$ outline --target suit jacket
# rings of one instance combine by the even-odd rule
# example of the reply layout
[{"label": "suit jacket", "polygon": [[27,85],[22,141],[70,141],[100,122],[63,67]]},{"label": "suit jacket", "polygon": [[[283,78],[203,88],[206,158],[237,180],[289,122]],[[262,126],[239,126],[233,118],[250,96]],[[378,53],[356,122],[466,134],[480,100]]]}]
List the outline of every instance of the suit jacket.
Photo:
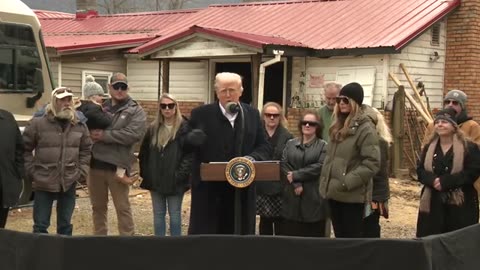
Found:
[{"label": "suit jacket", "polygon": [[[244,114],[244,128],[242,132],[241,113],[238,114],[233,127],[221,111],[219,103],[215,103],[201,106],[192,110],[189,125],[191,129],[201,129],[206,135],[206,141],[194,150],[194,155],[192,177],[192,201],[189,234],[232,234],[234,230],[234,207],[235,189],[227,182],[202,182],[200,175],[200,163],[228,161],[235,157],[248,155],[257,160],[270,160],[271,148],[265,136],[258,111],[247,104],[241,103]],[[254,184],[240,190],[239,195],[242,201],[242,234],[255,234],[255,199]]]},{"label": "suit jacket", "polygon": [[22,136],[16,121],[11,113],[4,110],[0,110],[0,126],[2,130],[0,134],[0,192],[2,192],[1,198],[2,198],[0,207],[7,208],[16,205],[20,196],[22,189],[22,179],[24,176],[24,160],[23,156],[24,152],[24,146]]}]

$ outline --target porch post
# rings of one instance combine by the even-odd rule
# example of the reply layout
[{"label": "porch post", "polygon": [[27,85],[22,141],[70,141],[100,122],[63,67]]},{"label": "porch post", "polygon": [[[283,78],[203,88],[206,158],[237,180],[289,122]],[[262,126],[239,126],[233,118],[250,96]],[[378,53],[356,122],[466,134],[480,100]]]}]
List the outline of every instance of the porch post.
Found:
[{"label": "porch post", "polygon": [[251,80],[252,90],[252,102],[251,106],[255,108],[259,107],[258,106],[258,96],[259,78],[259,74],[262,55],[259,53],[256,54],[251,56],[251,71],[252,77],[251,75],[252,82]]}]

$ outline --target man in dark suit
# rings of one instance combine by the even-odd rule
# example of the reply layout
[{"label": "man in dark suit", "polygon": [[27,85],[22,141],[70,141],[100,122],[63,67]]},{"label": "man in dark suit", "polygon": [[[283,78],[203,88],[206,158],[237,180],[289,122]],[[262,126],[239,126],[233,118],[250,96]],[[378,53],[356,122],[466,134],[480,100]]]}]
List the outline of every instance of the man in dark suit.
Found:
[{"label": "man in dark suit", "polygon": [[0,136],[0,163],[0,228],[4,228],[6,224],[8,215],[9,207],[15,206],[17,204],[22,188],[22,179],[24,176],[24,146],[22,136],[16,121],[10,112],[0,109],[0,126],[2,129]]},{"label": "man in dark suit", "polygon": [[[203,135],[203,141],[196,144],[193,166],[192,181],[192,195],[189,234],[234,234],[234,207],[235,189],[227,182],[203,182],[200,176],[200,164],[208,162],[224,162],[239,156],[246,156],[255,160],[266,160],[270,158],[270,146],[266,139],[262,126],[258,110],[246,104],[239,102],[243,90],[241,77],[237,74],[224,72],[216,75],[215,82],[215,91],[218,98],[217,102],[201,106],[192,110],[191,117],[189,123],[194,133]],[[241,189],[240,193],[242,206],[241,217],[241,234],[255,234],[255,202],[254,183],[250,187]],[[232,102],[240,105],[244,115],[244,123],[242,124],[241,111],[232,113],[226,105]]]}]

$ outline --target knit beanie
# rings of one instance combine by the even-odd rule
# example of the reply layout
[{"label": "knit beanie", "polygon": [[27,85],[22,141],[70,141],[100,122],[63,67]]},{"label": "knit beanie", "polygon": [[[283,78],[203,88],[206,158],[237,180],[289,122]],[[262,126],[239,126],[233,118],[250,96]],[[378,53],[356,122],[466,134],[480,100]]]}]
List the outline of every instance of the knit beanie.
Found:
[{"label": "knit beanie", "polygon": [[448,100],[452,100],[457,101],[460,105],[462,109],[466,109],[465,104],[467,100],[467,96],[463,91],[455,89],[456,90],[452,90],[447,93],[444,99],[444,101]]},{"label": "knit beanie", "polygon": [[449,122],[456,128],[458,128],[457,120],[456,115],[456,111],[452,108],[446,108],[441,110],[435,115],[435,119],[434,122],[441,119]]},{"label": "knit beanie", "polygon": [[103,96],[104,95],[104,91],[101,85],[96,82],[94,77],[90,75],[89,74],[86,78],[86,82],[83,88],[83,92],[84,98],[88,99],[92,96],[97,95]]},{"label": "knit beanie", "polygon": [[362,87],[359,83],[353,82],[342,87],[342,88],[339,93],[339,96],[345,96],[355,101],[359,106],[362,105],[364,97],[364,92]]}]

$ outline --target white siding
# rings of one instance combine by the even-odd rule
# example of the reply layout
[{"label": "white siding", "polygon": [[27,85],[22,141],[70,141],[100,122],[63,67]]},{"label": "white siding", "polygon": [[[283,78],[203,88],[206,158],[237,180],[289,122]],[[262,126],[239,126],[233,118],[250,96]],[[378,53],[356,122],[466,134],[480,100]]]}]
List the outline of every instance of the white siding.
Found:
[{"label": "white siding", "polygon": [[208,98],[208,61],[193,61],[191,62],[170,62],[170,93],[175,96],[178,100],[187,101],[198,101],[207,102]]},{"label": "white siding", "polygon": [[[306,100],[314,100],[313,105],[314,107],[318,107],[322,104],[318,101],[323,93],[323,87],[311,88],[309,81],[310,75],[317,76],[323,76],[323,81],[328,82],[337,80],[337,75],[343,71],[349,69],[361,69],[363,68],[375,70],[373,90],[373,101],[372,105],[375,107],[382,107],[383,89],[383,56],[373,55],[369,56],[349,57],[334,57],[326,59],[316,58],[305,58],[295,57],[293,61],[292,84],[292,97],[300,93],[301,80],[305,82],[305,88]],[[306,71],[306,78],[301,78],[301,73]],[[313,104],[310,101],[310,106]]]},{"label": "white siding", "polygon": [[[440,46],[431,46],[431,31],[428,30],[405,48],[401,54],[391,55],[389,63],[389,71],[395,74],[395,75],[405,87],[406,90],[412,90],[403,72],[399,66],[400,62],[404,64],[415,85],[420,81],[424,83],[427,94],[429,98],[431,108],[438,108],[442,107],[442,102],[444,83],[446,37],[445,32],[445,23],[441,23],[440,32]],[[393,94],[397,89],[396,85],[389,79],[388,88],[390,99],[393,97]],[[430,57],[435,51],[439,53],[439,58],[431,62]]]},{"label": "white siding", "polygon": [[[442,100],[444,83],[445,49],[445,24],[442,22],[440,33],[440,46],[431,46],[431,31],[428,30],[417,38],[398,54],[382,55],[371,55],[355,57],[351,56],[345,57],[332,57],[327,59],[295,57],[293,61],[292,84],[292,96],[298,95],[303,92],[300,91],[301,83],[299,82],[304,82],[304,89],[305,99],[315,101],[308,104],[317,107],[321,103],[315,100],[322,98],[323,91],[323,87],[309,87],[310,75],[317,76],[323,76],[323,82],[335,81],[339,72],[350,69],[375,68],[375,79],[373,87],[373,106],[379,108],[384,106],[393,99],[393,95],[397,89],[396,85],[393,82],[388,76],[388,72],[392,72],[400,80],[407,90],[411,89],[409,84],[402,70],[400,69],[399,64],[402,63],[406,66],[407,70],[415,85],[420,81],[424,83],[430,102],[431,109],[437,108],[442,106]],[[431,61],[430,57],[436,51],[439,55],[439,59]],[[385,91],[389,94],[385,101],[383,98]],[[303,71],[306,77],[301,77]],[[386,79],[387,85],[384,85]]]},{"label": "white siding", "polygon": [[[176,62],[170,61],[170,78],[169,92],[179,100],[184,101],[207,101],[208,85],[208,68],[207,61]],[[129,82],[131,89],[131,94],[133,98],[141,100],[156,100],[158,97],[159,83],[159,63],[156,61],[147,61],[128,59],[127,74],[129,78]]]},{"label": "white siding", "polygon": [[85,62],[71,63],[62,63],[62,85],[71,88],[75,95],[80,97],[82,94],[81,88],[82,84],[82,71],[87,70],[93,71],[116,72],[125,72],[125,60],[120,58],[119,59],[108,61]]},{"label": "white siding", "polygon": [[144,61],[133,59],[128,59],[127,64],[127,74],[129,82],[130,90],[130,94],[134,99],[141,100],[157,100],[159,85],[158,87],[159,65],[159,61]]}]

